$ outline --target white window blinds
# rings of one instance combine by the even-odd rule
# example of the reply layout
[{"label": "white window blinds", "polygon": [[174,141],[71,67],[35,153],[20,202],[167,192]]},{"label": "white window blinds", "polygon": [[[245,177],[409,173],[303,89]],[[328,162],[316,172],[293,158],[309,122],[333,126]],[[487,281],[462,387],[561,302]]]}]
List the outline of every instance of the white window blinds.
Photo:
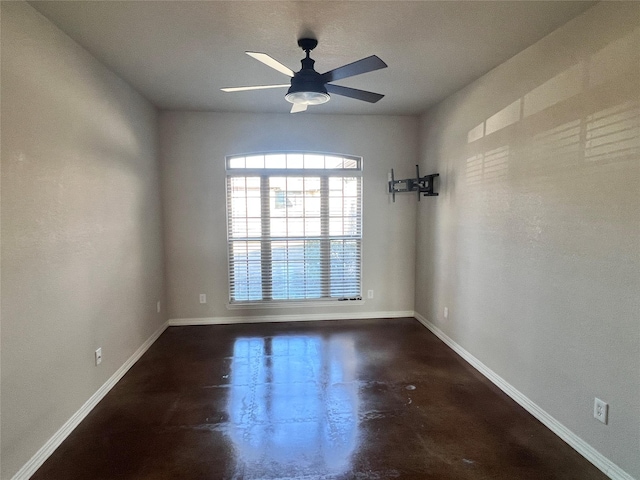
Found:
[{"label": "white window blinds", "polygon": [[227,157],[227,185],[229,284],[230,303],[241,303],[295,300],[360,298],[361,290],[362,196],[361,170],[362,162],[360,158],[321,154],[284,153]]}]

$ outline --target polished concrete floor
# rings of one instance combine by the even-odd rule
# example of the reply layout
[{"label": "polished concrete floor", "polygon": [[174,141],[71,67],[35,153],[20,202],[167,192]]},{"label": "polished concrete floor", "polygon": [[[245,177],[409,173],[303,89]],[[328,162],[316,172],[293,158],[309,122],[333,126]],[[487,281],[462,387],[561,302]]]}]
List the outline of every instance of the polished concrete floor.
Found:
[{"label": "polished concrete floor", "polygon": [[340,479],[568,479],[585,480],[606,478],[603,474],[469,366],[413,318],[323,322],[177,327],[169,328],[36,473],[33,479],[294,479],[317,480]]}]

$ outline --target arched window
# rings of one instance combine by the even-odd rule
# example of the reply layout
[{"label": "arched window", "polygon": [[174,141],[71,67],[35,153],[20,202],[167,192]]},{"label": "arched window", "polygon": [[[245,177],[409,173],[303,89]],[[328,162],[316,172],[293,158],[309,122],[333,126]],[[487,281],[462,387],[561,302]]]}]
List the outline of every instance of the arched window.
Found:
[{"label": "arched window", "polygon": [[229,282],[230,304],[281,301],[361,299],[362,191],[362,159],[359,157],[312,153],[269,153],[227,157],[227,187]]}]

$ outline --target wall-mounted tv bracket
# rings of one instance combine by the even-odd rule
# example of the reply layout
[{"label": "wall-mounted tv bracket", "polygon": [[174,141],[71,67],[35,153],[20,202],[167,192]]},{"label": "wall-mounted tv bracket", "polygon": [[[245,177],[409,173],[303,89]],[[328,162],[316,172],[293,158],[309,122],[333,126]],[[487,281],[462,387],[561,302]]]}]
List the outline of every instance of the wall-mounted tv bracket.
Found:
[{"label": "wall-mounted tv bracket", "polygon": [[395,193],[417,192],[418,196],[418,201],[420,201],[421,194],[424,196],[438,196],[438,193],[434,192],[434,178],[440,175],[437,173],[420,177],[419,165],[416,165],[416,178],[399,180],[395,180],[393,168],[391,171],[391,177],[388,183],[388,190],[392,195],[393,201],[395,202]]}]

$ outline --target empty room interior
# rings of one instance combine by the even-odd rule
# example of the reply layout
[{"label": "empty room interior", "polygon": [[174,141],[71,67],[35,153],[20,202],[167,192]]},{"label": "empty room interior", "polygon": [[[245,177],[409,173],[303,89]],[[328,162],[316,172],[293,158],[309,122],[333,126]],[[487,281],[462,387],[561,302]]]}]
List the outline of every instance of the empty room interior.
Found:
[{"label": "empty room interior", "polygon": [[0,479],[21,479],[603,479],[640,480],[640,2],[485,1],[1,1],[1,294]]}]

